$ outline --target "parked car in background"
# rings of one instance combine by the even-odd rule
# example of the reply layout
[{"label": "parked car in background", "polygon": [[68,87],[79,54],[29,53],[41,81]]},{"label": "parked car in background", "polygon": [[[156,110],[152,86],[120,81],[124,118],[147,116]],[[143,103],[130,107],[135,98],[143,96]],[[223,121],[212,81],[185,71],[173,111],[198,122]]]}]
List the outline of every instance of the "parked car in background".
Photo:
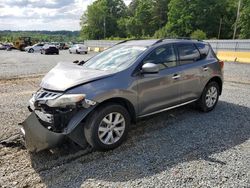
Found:
[{"label": "parked car in background", "polygon": [[32,46],[29,46],[25,47],[25,51],[30,53],[39,52],[40,52],[42,48],[44,45],[45,44],[38,43]]},{"label": "parked car in background", "polygon": [[88,53],[88,49],[87,46],[86,46],[82,44],[74,44],[73,46],[69,48],[69,53],[74,53],[79,54],[83,53],[87,54]]},{"label": "parked car in background", "polygon": [[41,49],[41,54],[47,54],[45,55],[50,54],[57,54],[58,56],[59,52],[59,49],[54,45],[44,45]]},{"label": "parked car in background", "polygon": [[6,49],[4,45],[5,44],[0,43],[0,50],[5,50]]},{"label": "parked car in background", "polygon": [[60,48],[58,49],[63,50],[69,49],[69,47],[67,43],[60,43]]},{"label": "parked car in background", "polygon": [[9,43],[3,43],[1,44],[0,45],[0,50],[9,50],[14,49],[13,45]]},{"label": "parked car in background", "polygon": [[195,102],[201,111],[208,112],[214,109],[222,92],[223,82],[223,69],[224,63],[217,58],[211,47],[208,43],[195,40],[163,39],[161,40],[134,40],[123,42],[93,57],[86,62],[82,62],[78,64],[60,63],[45,76],[40,84],[41,88],[33,96],[30,100],[29,110],[33,113],[22,123],[22,131],[25,135],[26,145],[31,151],[38,151],[55,146],[67,138],[85,148],[87,143],[97,150],[107,150],[116,148],[124,141],[128,133],[131,122],[135,123],[138,119]]}]

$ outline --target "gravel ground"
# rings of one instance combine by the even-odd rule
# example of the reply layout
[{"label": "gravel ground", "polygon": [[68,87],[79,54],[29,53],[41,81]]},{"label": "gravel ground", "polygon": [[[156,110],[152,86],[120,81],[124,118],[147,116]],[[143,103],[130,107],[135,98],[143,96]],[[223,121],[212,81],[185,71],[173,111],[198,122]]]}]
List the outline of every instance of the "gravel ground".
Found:
[{"label": "gravel ground", "polygon": [[[16,79],[0,79],[0,140],[9,139],[0,145],[0,187],[250,187],[250,86],[247,74],[250,70],[250,65],[227,63],[225,67],[225,81],[223,93],[215,110],[209,113],[200,113],[191,105],[166,112],[144,119],[132,127],[127,141],[120,147],[112,151],[107,152],[64,150],[66,146],[52,151],[46,151],[36,154],[32,154],[26,151],[22,144],[22,140],[19,136],[19,130],[17,124],[23,120],[29,114],[26,108],[31,93],[37,90],[41,76]],[[51,65],[47,65],[42,71],[47,71]],[[4,74],[10,70],[5,69]],[[78,56],[83,58],[85,55]],[[36,54],[27,54],[32,56]]]},{"label": "gravel ground", "polygon": [[52,68],[59,62],[72,62],[76,60],[86,60],[93,56],[96,53],[92,52],[88,53],[87,55],[83,54],[69,54],[68,50],[62,50],[59,55],[43,55],[39,53],[30,53],[18,51],[17,50],[7,51],[0,50],[0,70],[1,74],[0,75],[0,79],[4,79],[8,78],[24,76],[35,74],[43,74],[47,72]]}]

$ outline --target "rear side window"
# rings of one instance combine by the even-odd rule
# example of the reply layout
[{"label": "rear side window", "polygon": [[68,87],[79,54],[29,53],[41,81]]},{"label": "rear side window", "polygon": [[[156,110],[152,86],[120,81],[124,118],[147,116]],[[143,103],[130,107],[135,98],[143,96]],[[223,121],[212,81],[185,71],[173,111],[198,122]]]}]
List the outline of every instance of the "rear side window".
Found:
[{"label": "rear side window", "polygon": [[205,58],[209,53],[209,49],[210,49],[208,44],[201,43],[197,43],[196,45],[200,52],[202,58]]},{"label": "rear side window", "polygon": [[179,51],[180,64],[183,65],[192,63],[200,59],[200,54],[198,50],[194,45],[195,44],[179,44],[178,46],[177,44],[178,53]]},{"label": "rear side window", "polygon": [[205,54],[207,55],[209,52],[209,45],[208,44],[198,43],[196,45],[198,48],[200,52],[200,53]]}]

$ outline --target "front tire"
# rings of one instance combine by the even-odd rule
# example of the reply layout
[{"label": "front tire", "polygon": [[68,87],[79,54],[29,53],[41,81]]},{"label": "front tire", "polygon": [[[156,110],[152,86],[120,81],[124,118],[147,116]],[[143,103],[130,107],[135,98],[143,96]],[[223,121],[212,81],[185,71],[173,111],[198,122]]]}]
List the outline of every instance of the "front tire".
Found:
[{"label": "front tire", "polygon": [[130,124],[130,116],[127,110],[122,106],[117,104],[110,103],[96,109],[87,119],[84,127],[84,131],[87,142],[95,149],[98,150],[108,150],[113,149],[121,145],[124,140],[126,139],[128,132]]},{"label": "front tire", "polygon": [[207,84],[207,85],[204,89],[202,94],[199,100],[198,101],[198,105],[201,111],[206,112],[208,112],[214,109],[218,101],[219,97],[219,86],[217,82],[211,82]]}]

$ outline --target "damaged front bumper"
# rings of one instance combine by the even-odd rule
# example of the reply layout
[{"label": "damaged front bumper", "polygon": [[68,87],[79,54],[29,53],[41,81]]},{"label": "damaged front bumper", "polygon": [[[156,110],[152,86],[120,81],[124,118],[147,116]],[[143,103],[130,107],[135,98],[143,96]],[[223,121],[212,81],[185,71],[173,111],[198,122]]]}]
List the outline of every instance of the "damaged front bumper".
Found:
[{"label": "damaged front bumper", "polygon": [[94,107],[90,107],[87,109],[82,109],[77,112],[70,120],[66,127],[64,128],[62,132],[58,133],[50,130],[41,124],[38,117],[34,111],[32,112],[24,122],[20,124],[21,126],[21,130],[24,135],[25,139],[25,145],[28,150],[32,152],[38,152],[45,149],[49,149],[57,146],[61,143],[67,138],[68,138],[83,148],[86,148],[88,145],[85,138],[84,133],[84,128],[82,124],[81,123],[82,121],[93,108]]},{"label": "damaged front bumper", "polygon": [[37,152],[45,149],[52,148],[56,146],[61,142],[62,142],[65,137],[66,136],[61,133],[57,133],[50,131],[42,125],[41,124],[38,119],[35,113],[33,111],[26,120],[22,123],[21,124],[21,130],[25,137],[25,145],[28,150],[32,152]]}]

